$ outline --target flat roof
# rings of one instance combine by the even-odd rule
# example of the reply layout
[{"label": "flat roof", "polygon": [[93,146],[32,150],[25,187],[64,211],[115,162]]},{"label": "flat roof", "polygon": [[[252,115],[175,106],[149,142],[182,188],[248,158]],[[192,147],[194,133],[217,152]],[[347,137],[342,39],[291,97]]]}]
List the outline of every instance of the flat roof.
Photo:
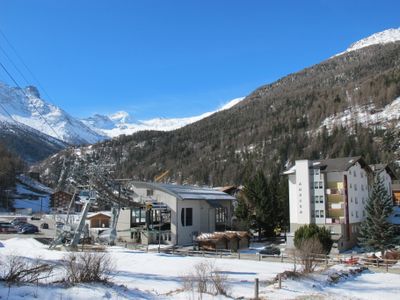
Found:
[{"label": "flat roof", "polygon": [[180,185],[160,183],[148,182],[143,182],[135,181],[131,183],[138,188],[143,188],[163,191],[181,200],[206,200],[210,201],[215,200],[234,200],[236,198],[224,192],[216,190],[211,188],[191,186],[189,185]]}]

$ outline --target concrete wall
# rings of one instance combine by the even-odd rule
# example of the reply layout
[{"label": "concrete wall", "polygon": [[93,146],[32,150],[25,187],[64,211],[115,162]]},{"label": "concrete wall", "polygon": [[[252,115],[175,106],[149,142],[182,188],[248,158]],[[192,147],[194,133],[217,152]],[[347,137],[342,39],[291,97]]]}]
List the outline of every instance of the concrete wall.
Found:
[{"label": "concrete wall", "polygon": [[368,177],[366,171],[361,167],[358,162],[347,171],[348,189],[349,218],[350,224],[362,222],[365,218],[365,206],[368,199]]},{"label": "concrete wall", "polygon": [[116,227],[117,233],[117,237],[127,241],[131,239],[130,225],[131,223],[131,210],[128,208],[124,208],[122,209],[121,209]]}]

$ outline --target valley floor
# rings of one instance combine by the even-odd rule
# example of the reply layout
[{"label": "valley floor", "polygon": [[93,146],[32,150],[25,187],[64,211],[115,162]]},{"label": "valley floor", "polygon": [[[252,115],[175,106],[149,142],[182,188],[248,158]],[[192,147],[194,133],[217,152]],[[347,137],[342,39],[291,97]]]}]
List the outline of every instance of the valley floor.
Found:
[{"label": "valley floor", "polygon": [[[249,300],[254,294],[254,278],[260,278],[260,296],[266,299],[371,299],[385,298],[385,300],[398,299],[400,291],[400,274],[386,273],[375,273],[371,271],[366,271],[358,275],[344,277],[337,283],[333,284],[328,282],[329,274],[348,271],[348,267],[338,265],[314,275],[295,280],[283,280],[281,289],[277,289],[277,284],[270,283],[277,273],[293,269],[292,264],[229,259],[216,259],[196,257],[184,257],[175,255],[152,253],[130,250],[120,247],[108,247],[107,249],[115,265],[115,271],[110,285],[98,284],[81,284],[73,287],[67,288],[60,284],[45,284],[61,278],[61,270],[57,270],[51,278],[45,279],[37,285],[8,286],[0,283],[0,299],[74,299],[201,299],[197,293],[182,291],[182,277],[192,271],[194,265],[205,260],[211,261],[218,269],[228,276],[230,298],[223,296],[213,298],[209,295],[203,295],[202,299],[229,299],[243,297]],[[56,263],[60,263],[67,252],[62,251],[50,250],[44,245],[32,238],[13,238],[0,241],[3,247],[0,246],[0,260],[4,260],[8,255],[17,255],[29,258],[40,258]]]}]

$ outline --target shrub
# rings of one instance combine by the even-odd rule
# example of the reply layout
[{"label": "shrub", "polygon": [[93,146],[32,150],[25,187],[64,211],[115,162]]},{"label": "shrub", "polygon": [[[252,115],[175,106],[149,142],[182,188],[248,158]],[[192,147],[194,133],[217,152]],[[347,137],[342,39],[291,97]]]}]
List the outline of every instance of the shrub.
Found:
[{"label": "shrub", "polygon": [[228,276],[216,268],[213,263],[207,261],[196,264],[194,267],[194,271],[189,273],[183,277],[182,285],[185,290],[197,291],[201,295],[205,293],[216,295],[227,295],[228,289]]},{"label": "shrub", "polygon": [[113,264],[108,254],[106,253],[80,252],[82,253],[71,253],[64,258],[64,269],[66,273],[65,282],[72,284],[80,283],[85,282],[106,282],[110,279],[113,268]]},{"label": "shrub", "polygon": [[15,283],[37,283],[41,279],[49,277],[54,270],[54,266],[46,263],[41,263],[39,259],[31,260],[18,256],[14,255],[10,255],[0,262],[0,281],[4,281],[10,284]]},{"label": "shrub", "polygon": [[294,240],[294,244],[297,249],[304,248],[304,244],[305,240],[311,239],[313,240],[312,244],[316,244],[316,239],[320,243],[320,247],[315,248],[315,251],[320,251],[313,254],[328,254],[332,248],[333,240],[332,242],[330,231],[324,227],[320,227],[315,224],[310,224],[301,226],[297,231],[296,229]]}]

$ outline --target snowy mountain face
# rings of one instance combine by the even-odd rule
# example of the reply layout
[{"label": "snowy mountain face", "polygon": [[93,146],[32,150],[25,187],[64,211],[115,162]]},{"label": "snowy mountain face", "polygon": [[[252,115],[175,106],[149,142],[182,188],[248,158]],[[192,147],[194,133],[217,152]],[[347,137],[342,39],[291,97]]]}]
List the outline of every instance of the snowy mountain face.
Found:
[{"label": "snowy mountain face", "polygon": [[95,115],[81,121],[84,123],[94,131],[100,134],[111,138],[116,137],[122,134],[129,135],[136,132],[146,130],[169,131],[177,129],[205,118],[217,112],[228,109],[241,102],[244,98],[237,98],[230,101],[226,104],[215,111],[205,113],[198,116],[182,118],[158,118],[147,120],[143,120],[134,122],[127,112],[121,111],[109,116],[99,115]]},{"label": "snowy mountain face", "polygon": [[9,123],[15,125],[22,124],[55,138],[70,144],[83,144],[94,143],[105,139],[105,137],[95,132],[80,121],[74,118],[58,107],[48,103],[41,99],[38,90],[32,86],[22,89],[12,87],[0,82],[0,101],[2,106],[8,111],[0,110],[0,121],[4,123]]},{"label": "snowy mountain face", "polygon": [[376,33],[370,36],[360,40],[350,45],[350,47],[345,51],[341,53],[337,54],[338,55],[339,55],[364,48],[373,45],[392,43],[395,42],[400,41],[400,28],[394,29],[393,28],[380,32]]},{"label": "snowy mountain face", "polygon": [[337,127],[342,126],[350,128],[355,124],[360,124],[365,127],[371,126],[375,126],[381,129],[386,129],[390,127],[400,128],[400,96],[382,109],[376,109],[374,104],[372,104],[361,106],[358,105],[351,107],[340,113],[330,116],[324,120],[323,120],[321,128],[324,126],[330,131]]}]

